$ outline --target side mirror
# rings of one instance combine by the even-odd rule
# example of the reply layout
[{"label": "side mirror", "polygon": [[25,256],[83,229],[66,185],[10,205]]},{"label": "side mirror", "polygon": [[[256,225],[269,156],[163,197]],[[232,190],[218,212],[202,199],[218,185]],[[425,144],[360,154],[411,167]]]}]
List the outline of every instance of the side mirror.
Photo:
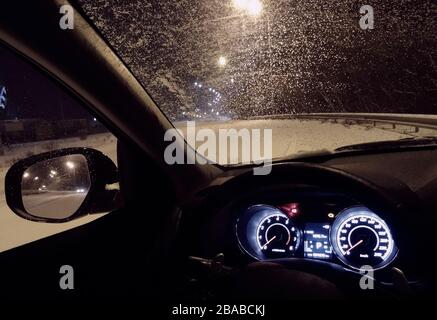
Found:
[{"label": "side mirror", "polygon": [[97,150],[85,148],[71,148],[58,150],[33,156],[20,161],[14,164],[7,173],[5,181],[5,190],[7,204],[14,213],[23,218],[34,221],[53,223],[66,222],[91,213],[105,212],[117,209],[121,204],[119,191],[117,186],[118,180],[118,173],[116,165],[106,156]]}]

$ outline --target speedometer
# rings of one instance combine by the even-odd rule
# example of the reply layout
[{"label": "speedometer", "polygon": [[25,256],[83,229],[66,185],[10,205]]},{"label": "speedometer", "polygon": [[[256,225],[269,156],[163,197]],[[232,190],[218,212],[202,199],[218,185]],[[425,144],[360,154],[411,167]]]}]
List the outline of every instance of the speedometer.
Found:
[{"label": "speedometer", "polygon": [[385,221],[367,208],[363,207],[354,207],[345,210],[338,215],[333,225],[331,235],[331,241],[334,251],[339,259],[347,265],[355,269],[360,269],[364,266],[370,266],[375,270],[385,267],[395,258],[397,251],[391,232]]}]

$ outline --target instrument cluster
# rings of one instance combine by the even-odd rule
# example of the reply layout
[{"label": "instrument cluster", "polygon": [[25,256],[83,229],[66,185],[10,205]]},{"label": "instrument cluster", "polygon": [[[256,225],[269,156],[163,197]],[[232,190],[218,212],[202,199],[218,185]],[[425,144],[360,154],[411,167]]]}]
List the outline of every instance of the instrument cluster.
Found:
[{"label": "instrument cluster", "polygon": [[370,267],[375,270],[381,269],[389,265],[396,257],[398,251],[390,228],[381,216],[361,204],[344,201],[336,202],[331,199],[324,201],[297,201],[282,203],[252,204],[246,207],[238,219],[235,226],[239,245],[243,252],[257,260],[267,260],[285,258],[298,258],[322,260],[340,264],[357,271],[365,267]]}]

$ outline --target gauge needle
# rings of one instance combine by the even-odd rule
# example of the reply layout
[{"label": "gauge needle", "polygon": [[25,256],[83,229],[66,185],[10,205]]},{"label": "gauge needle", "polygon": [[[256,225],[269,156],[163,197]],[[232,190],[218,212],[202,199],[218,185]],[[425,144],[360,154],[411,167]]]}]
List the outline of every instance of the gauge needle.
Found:
[{"label": "gauge needle", "polygon": [[267,247],[267,245],[271,243],[275,238],[276,240],[276,236],[273,237],[264,244],[265,247]]},{"label": "gauge needle", "polygon": [[363,240],[361,240],[359,241],[345,252],[345,254],[347,254],[363,242]]}]

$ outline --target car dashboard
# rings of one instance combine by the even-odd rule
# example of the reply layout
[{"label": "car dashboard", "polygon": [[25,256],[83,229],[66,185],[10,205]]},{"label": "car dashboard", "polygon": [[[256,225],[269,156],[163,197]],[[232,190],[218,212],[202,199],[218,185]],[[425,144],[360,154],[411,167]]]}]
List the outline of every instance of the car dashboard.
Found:
[{"label": "car dashboard", "polygon": [[270,260],[286,258],[301,258],[318,260],[335,263],[354,270],[360,270],[365,266],[378,270],[387,267],[396,258],[398,250],[390,227],[379,215],[357,201],[342,194],[318,191],[302,190],[289,195],[273,195],[267,200],[262,203],[249,203],[244,206],[235,223],[236,238],[241,252],[257,260]]},{"label": "car dashboard", "polygon": [[[429,253],[423,243],[433,243],[432,226],[435,219],[430,209],[436,206],[437,178],[433,173],[437,167],[437,150],[416,150],[409,152],[395,152],[376,154],[346,156],[309,162],[277,163],[269,176],[254,176],[250,169],[235,169],[201,192],[194,206],[186,208],[182,226],[186,232],[179,243],[186,255],[211,259],[222,254],[224,264],[234,269],[260,262],[276,263],[329,278],[330,269],[343,276],[353,274],[359,278],[370,271],[377,283],[390,288],[395,285],[394,274],[401,274],[410,287],[420,292],[429,290],[434,280],[430,267]],[[415,162],[418,158],[423,159],[419,168]]]}]

